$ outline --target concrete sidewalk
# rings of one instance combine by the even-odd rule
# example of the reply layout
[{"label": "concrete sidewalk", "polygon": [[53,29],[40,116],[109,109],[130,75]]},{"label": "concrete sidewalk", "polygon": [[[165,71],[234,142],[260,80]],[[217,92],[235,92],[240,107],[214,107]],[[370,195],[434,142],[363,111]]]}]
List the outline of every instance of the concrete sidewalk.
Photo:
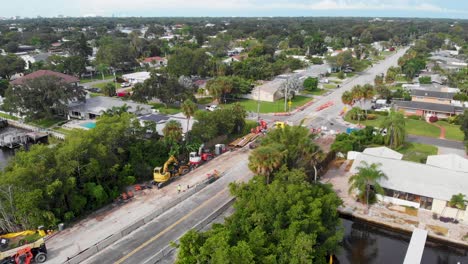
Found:
[{"label": "concrete sidewalk", "polygon": [[59,233],[54,236],[47,241],[47,245],[49,252],[49,258],[48,263],[62,263],[82,251],[124,228],[140,219],[141,219],[174,200],[180,195],[177,191],[177,185],[179,184],[183,187],[182,190],[186,190],[187,185],[193,186],[201,182],[206,179],[206,174],[211,173],[216,169],[221,172],[228,170],[235,167],[242,162],[247,160],[249,152],[248,149],[241,149],[233,152],[227,152],[159,190],[155,188],[138,192],[132,200],[123,205],[110,208],[94,214]]}]

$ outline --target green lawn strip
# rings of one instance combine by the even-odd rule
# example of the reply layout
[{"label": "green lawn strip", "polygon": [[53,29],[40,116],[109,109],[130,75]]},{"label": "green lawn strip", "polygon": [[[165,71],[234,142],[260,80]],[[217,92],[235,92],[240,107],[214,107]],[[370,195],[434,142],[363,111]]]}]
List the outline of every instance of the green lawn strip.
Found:
[{"label": "green lawn strip", "polygon": [[198,98],[197,100],[199,105],[200,104],[209,104],[213,102],[213,98],[211,97],[205,97],[203,98]]},{"label": "green lawn strip", "polygon": [[[406,132],[409,134],[429,137],[438,138],[440,135],[440,129],[424,121],[420,120],[405,119],[406,125]],[[361,125],[368,126],[380,127],[381,124],[385,117],[385,116],[376,115],[377,118],[373,120],[361,120]],[[356,120],[351,120],[347,117],[345,117],[345,121],[356,124],[359,122]]]},{"label": "green lawn strip", "polygon": [[[268,102],[260,101],[260,113],[267,113],[284,112],[284,99],[280,99],[274,102]],[[245,107],[246,111],[257,112],[257,100],[240,99],[237,101],[231,103],[238,103]],[[303,105],[308,102],[314,98],[303,96],[296,96],[291,100],[292,104],[291,107],[291,111],[298,107]]]},{"label": "green lawn strip", "polygon": [[382,50],[381,55],[386,56],[393,54],[395,52],[389,51],[383,51]]},{"label": "green lawn strip", "polygon": [[395,150],[404,155],[402,160],[412,161],[414,162],[425,163],[428,155],[437,155],[438,151],[437,147],[430,145],[423,144],[419,143],[414,143],[406,142],[404,145],[397,149]]},{"label": "green lawn strip", "polygon": [[462,131],[461,130],[459,125],[449,124],[448,122],[444,121],[437,121],[436,124],[445,128],[446,129],[446,133],[445,138],[450,140],[463,141],[464,139],[464,135]]},{"label": "green lawn strip", "polygon": [[336,85],[334,84],[323,84],[323,87],[327,89],[332,89],[336,88]]},{"label": "green lawn strip", "polygon": [[315,95],[321,95],[325,93],[326,92],[328,92],[324,89],[317,89],[313,91],[303,90],[301,92],[302,94]]},{"label": "green lawn strip", "polygon": [[[97,75],[92,78],[84,78],[80,79],[80,82],[81,84],[86,83],[97,81],[99,81],[103,80],[102,77],[102,75]],[[114,79],[114,75],[110,74],[112,75],[106,75],[104,76],[104,80],[110,80]],[[121,77],[120,73],[119,75],[118,73],[117,77]]]},{"label": "green lawn strip", "polygon": [[14,120],[19,120],[19,118],[5,113],[0,113],[0,117],[3,118]]},{"label": "green lawn strip", "polygon": [[160,103],[152,103],[152,108],[155,109],[159,110],[160,113],[164,114],[168,114],[168,115],[172,114],[176,114],[181,112],[181,110],[179,107],[168,105],[166,108],[164,104]]},{"label": "green lawn strip", "polygon": [[60,127],[56,127],[52,129],[52,130],[65,135],[68,135],[72,133],[72,129],[67,129]]},{"label": "green lawn strip", "polygon": [[90,97],[106,96],[104,94],[100,93],[89,93]]},{"label": "green lawn strip", "polygon": [[[100,83],[92,85],[93,88],[98,88],[102,90],[108,83],[112,83],[113,85],[113,82],[103,82],[105,83]],[[118,85],[116,85],[116,89],[118,89],[121,87]]]},{"label": "green lawn strip", "polygon": [[63,119],[57,118],[47,119],[49,118],[45,118],[43,119],[36,120],[29,122],[33,125],[44,128],[48,128],[54,125],[63,121],[65,120]]},{"label": "green lawn strip", "polygon": [[439,138],[440,134],[440,130],[439,128],[424,121],[420,120],[418,120],[406,119],[406,130],[408,134],[423,136],[437,138]]}]

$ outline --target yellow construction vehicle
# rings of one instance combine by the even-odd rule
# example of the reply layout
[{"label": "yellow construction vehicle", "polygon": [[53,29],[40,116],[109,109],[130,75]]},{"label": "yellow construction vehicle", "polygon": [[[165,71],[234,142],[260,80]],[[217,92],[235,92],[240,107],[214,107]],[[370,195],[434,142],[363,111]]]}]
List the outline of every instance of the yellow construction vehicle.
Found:
[{"label": "yellow construction vehicle", "polygon": [[36,231],[30,230],[14,233],[5,234],[0,236],[0,264],[25,263],[31,263],[34,258],[35,263],[44,263],[47,259],[47,250],[45,245],[45,241],[43,237],[46,235],[44,230],[41,229]]},{"label": "yellow construction vehicle", "polygon": [[163,167],[155,167],[153,173],[153,179],[154,179],[153,183],[159,188],[161,188],[164,184],[173,179],[176,177],[183,175],[189,172],[190,171],[190,167],[185,165],[179,165],[179,163],[177,159],[173,156],[171,156],[165,163]]}]

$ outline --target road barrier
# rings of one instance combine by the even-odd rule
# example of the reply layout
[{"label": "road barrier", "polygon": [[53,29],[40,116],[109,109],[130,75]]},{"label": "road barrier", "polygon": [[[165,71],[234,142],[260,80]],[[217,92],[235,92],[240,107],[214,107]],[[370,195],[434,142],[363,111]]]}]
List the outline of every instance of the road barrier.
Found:
[{"label": "road barrier", "polygon": [[204,180],[195,186],[182,193],[181,195],[164,206],[141,219],[125,227],[116,233],[103,239],[97,243],[89,247],[75,255],[71,257],[69,257],[67,261],[63,262],[65,264],[77,264],[82,262],[111,245],[120,239],[126,236],[142,226],[150,222],[162,214],[166,211],[180,203],[204,188],[209,185],[209,180]]}]

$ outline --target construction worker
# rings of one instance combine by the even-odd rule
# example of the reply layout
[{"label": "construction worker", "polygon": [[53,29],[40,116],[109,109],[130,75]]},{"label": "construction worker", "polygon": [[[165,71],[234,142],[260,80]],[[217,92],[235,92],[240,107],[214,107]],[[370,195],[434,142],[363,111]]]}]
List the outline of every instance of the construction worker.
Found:
[{"label": "construction worker", "polygon": [[181,187],[180,183],[177,187],[178,193],[182,192],[181,191]]}]

